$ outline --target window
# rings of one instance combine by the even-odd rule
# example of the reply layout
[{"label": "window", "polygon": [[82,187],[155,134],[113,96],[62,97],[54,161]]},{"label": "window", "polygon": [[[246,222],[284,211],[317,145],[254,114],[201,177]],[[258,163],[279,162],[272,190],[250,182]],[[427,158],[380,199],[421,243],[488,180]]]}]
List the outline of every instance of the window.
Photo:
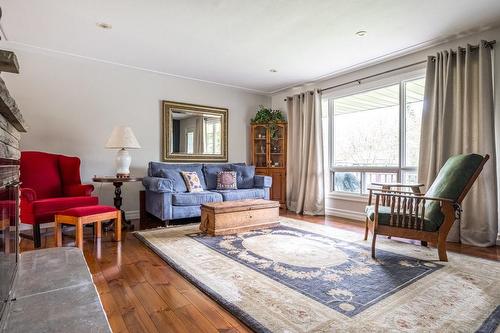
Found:
[{"label": "window", "polygon": [[221,154],[221,122],[219,118],[212,118],[208,117],[204,119],[204,153],[209,154]]},{"label": "window", "polygon": [[362,194],[367,193],[367,188],[374,182],[416,182],[420,135],[420,127],[423,103],[424,78],[418,78],[346,96],[328,99],[329,143],[328,150],[330,154],[330,176],[331,190],[356,194]]},{"label": "window", "polygon": [[194,132],[191,130],[186,133],[187,151],[188,154],[193,154],[194,148]]}]

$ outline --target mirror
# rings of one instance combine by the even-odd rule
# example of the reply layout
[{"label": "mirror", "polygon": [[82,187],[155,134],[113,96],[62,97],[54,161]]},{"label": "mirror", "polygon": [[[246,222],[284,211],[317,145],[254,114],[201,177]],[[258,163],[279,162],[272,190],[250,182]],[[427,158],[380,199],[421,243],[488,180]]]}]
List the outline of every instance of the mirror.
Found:
[{"label": "mirror", "polygon": [[228,109],[167,101],[163,101],[163,161],[192,162],[227,162],[227,117]]}]

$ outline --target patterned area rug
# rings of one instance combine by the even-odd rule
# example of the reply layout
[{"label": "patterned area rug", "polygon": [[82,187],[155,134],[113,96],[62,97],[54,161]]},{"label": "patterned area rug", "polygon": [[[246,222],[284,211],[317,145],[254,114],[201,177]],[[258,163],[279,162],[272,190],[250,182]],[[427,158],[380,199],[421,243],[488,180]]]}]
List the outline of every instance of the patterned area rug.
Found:
[{"label": "patterned area rug", "polygon": [[499,330],[500,310],[500,263],[451,253],[448,263],[437,261],[437,250],[378,238],[377,243],[377,261],[371,258],[369,245],[360,234],[281,217],[281,225],[274,228],[228,236],[211,237],[199,233],[197,224],[137,232],[134,234],[184,276],[257,332],[322,332],[399,331],[418,332],[427,331],[450,332],[494,332]]}]

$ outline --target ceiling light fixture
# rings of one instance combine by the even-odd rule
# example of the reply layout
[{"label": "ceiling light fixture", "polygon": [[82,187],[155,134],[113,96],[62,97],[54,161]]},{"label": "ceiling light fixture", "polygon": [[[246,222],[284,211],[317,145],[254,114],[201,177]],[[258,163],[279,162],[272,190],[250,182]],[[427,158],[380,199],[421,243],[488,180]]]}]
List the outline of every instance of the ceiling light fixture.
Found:
[{"label": "ceiling light fixture", "polygon": [[278,71],[275,69],[270,69],[268,70],[272,73],[276,73]]},{"label": "ceiling light fixture", "polygon": [[363,30],[359,30],[361,31],[357,31],[355,34],[360,37],[366,36],[367,35],[367,31]]},{"label": "ceiling light fixture", "polygon": [[107,23],[102,22],[98,22],[97,24],[96,22],[97,27],[104,29],[112,29],[112,25],[111,25]]}]

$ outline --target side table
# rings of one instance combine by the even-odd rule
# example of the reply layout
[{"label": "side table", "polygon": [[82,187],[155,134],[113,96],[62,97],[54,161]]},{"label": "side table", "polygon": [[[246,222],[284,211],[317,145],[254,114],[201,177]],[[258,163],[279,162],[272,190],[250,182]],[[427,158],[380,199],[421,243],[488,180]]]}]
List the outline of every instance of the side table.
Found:
[{"label": "side table", "polygon": [[132,230],[134,227],[130,220],[127,220],[125,216],[125,212],[121,209],[122,203],[121,188],[124,183],[131,182],[135,182],[142,181],[143,177],[130,177],[124,178],[112,176],[107,176],[99,177],[95,176],[92,180],[99,183],[111,183],[114,185],[115,189],[114,205],[116,209],[120,210],[122,215],[122,226],[127,229]]}]

